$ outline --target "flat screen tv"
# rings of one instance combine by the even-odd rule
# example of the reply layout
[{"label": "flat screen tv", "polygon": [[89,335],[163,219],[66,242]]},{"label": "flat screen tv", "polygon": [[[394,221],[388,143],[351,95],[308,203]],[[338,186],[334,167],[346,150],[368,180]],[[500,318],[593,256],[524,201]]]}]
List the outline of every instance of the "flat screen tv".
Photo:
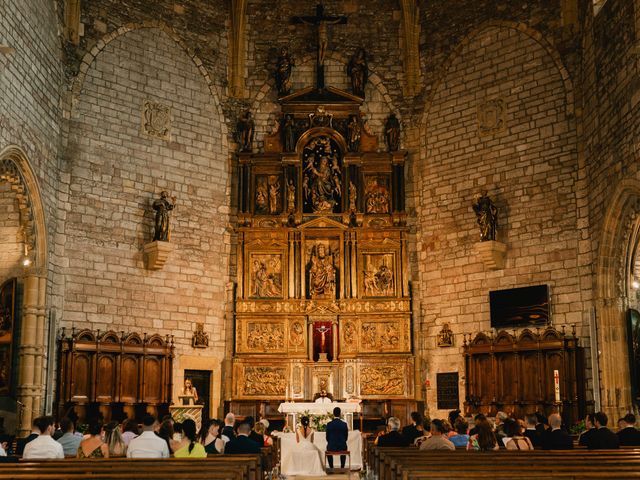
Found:
[{"label": "flat screen tv", "polygon": [[533,286],[493,291],[489,291],[491,327],[498,329],[510,327],[523,327],[548,324],[550,318],[549,301],[549,289],[547,285]]}]

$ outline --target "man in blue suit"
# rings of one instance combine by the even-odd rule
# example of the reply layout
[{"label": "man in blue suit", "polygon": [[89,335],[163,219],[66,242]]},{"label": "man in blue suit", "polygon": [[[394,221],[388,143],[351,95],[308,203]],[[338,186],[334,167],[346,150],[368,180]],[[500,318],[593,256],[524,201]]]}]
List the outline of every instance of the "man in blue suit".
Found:
[{"label": "man in blue suit", "polygon": [[[326,425],[326,429],[327,451],[346,451],[347,449],[348,428],[346,423],[340,418],[341,414],[341,410],[339,407],[335,407],[333,411],[334,419]],[[346,455],[340,455],[341,468],[344,469],[346,460]],[[329,466],[329,468],[333,469],[333,456],[329,456],[327,459]]]}]

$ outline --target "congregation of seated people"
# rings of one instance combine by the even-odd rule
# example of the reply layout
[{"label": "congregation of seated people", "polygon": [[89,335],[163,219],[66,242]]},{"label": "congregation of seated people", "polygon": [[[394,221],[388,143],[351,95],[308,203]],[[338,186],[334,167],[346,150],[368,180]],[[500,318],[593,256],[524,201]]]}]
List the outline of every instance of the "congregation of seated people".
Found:
[{"label": "congregation of seated people", "polygon": [[176,458],[201,458],[217,454],[260,454],[263,446],[271,446],[273,441],[267,433],[268,423],[266,419],[256,423],[252,417],[246,417],[242,422],[237,422],[233,413],[228,413],[223,422],[214,418],[204,423],[198,433],[194,419],[186,419],[180,423],[167,416],[160,421],[151,415],[144,416],[141,424],[129,419],[121,423],[113,422],[103,424],[97,421],[90,421],[81,432],[77,430],[73,420],[64,417],[56,428],[53,416],[44,416],[35,418],[32,423],[32,432],[27,437],[18,439],[15,444],[15,451],[11,447],[11,437],[0,436],[0,461],[10,461],[18,456],[25,459],[102,458],[168,458],[172,456]]},{"label": "congregation of seated people", "polygon": [[[422,450],[452,450],[461,449],[485,451],[504,449],[509,450],[566,450],[574,448],[574,440],[564,424],[561,415],[555,413],[546,418],[539,413],[526,415],[523,419],[512,418],[504,412],[498,412],[493,419],[481,414],[467,420],[461,415],[459,410],[451,411],[448,419],[434,419],[424,418],[417,412],[412,412],[410,424],[401,429],[401,421],[395,417],[388,418],[385,430],[378,432],[373,444],[382,447],[402,447],[415,446]],[[622,446],[640,446],[640,431],[636,427],[636,416],[629,414],[619,420],[617,432],[611,431],[606,413],[599,412],[594,414],[588,414],[584,422],[584,430],[577,439],[576,446],[592,450],[617,449]]]}]

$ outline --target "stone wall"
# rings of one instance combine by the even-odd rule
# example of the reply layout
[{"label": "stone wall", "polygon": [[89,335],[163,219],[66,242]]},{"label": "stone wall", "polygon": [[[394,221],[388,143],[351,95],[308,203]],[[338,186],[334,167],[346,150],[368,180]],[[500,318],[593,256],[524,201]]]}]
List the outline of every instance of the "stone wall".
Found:
[{"label": "stone wall", "polygon": [[0,285],[8,279],[22,275],[22,262],[24,245],[20,225],[20,213],[15,193],[10,188],[8,182],[0,182],[0,212],[4,212],[0,217]]},{"label": "stone wall", "polygon": [[[578,175],[576,124],[573,117],[572,86],[554,51],[537,31],[512,23],[496,21],[466,38],[450,58],[427,105],[419,159],[411,173],[419,180],[412,203],[416,205],[417,245],[422,324],[419,344],[424,363],[423,380],[429,379],[434,388],[428,391],[429,407],[435,409],[435,375],[440,372],[458,371],[463,378],[462,334],[490,330],[488,291],[546,283],[551,288],[551,312],[553,325],[576,324],[583,342],[588,342],[587,315],[578,272],[578,244],[581,234],[576,192]],[[471,206],[473,195],[481,189],[487,189],[499,209],[499,240],[508,246],[505,268],[488,272],[474,249],[479,233]],[[436,348],[436,335],[447,322],[456,335],[456,347],[447,349]],[[481,121],[482,114],[493,109],[497,112],[497,121]]]},{"label": "stone wall", "polygon": [[[77,91],[70,123],[65,177],[68,181],[69,199],[64,206],[67,217],[65,255],[69,262],[65,274],[65,300],[62,320],[65,327],[123,330],[174,335],[177,348],[175,384],[181,385],[182,358],[194,354],[190,339],[197,323],[204,323],[212,346],[223,345],[225,337],[225,289],[228,281],[230,188],[228,144],[219,102],[193,58],[162,28],[122,29],[105,38],[104,47],[96,52]],[[154,215],[151,205],[163,189],[177,197],[177,205],[171,216],[171,243],[175,248],[162,270],[150,271],[145,268],[143,245],[152,240]],[[216,370],[215,394],[219,394],[219,363],[223,353],[220,347],[202,351],[197,368]],[[144,113],[146,101],[169,109],[169,125],[151,128]]]}]

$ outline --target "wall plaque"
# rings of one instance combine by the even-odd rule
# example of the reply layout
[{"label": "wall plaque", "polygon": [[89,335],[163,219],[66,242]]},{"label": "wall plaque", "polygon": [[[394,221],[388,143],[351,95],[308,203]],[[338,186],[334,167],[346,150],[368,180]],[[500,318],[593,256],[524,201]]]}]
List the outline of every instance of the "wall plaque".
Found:
[{"label": "wall plaque", "polygon": [[459,376],[458,372],[452,372],[448,373],[437,373],[437,408],[444,410],[451,410],[459,408]]}]

